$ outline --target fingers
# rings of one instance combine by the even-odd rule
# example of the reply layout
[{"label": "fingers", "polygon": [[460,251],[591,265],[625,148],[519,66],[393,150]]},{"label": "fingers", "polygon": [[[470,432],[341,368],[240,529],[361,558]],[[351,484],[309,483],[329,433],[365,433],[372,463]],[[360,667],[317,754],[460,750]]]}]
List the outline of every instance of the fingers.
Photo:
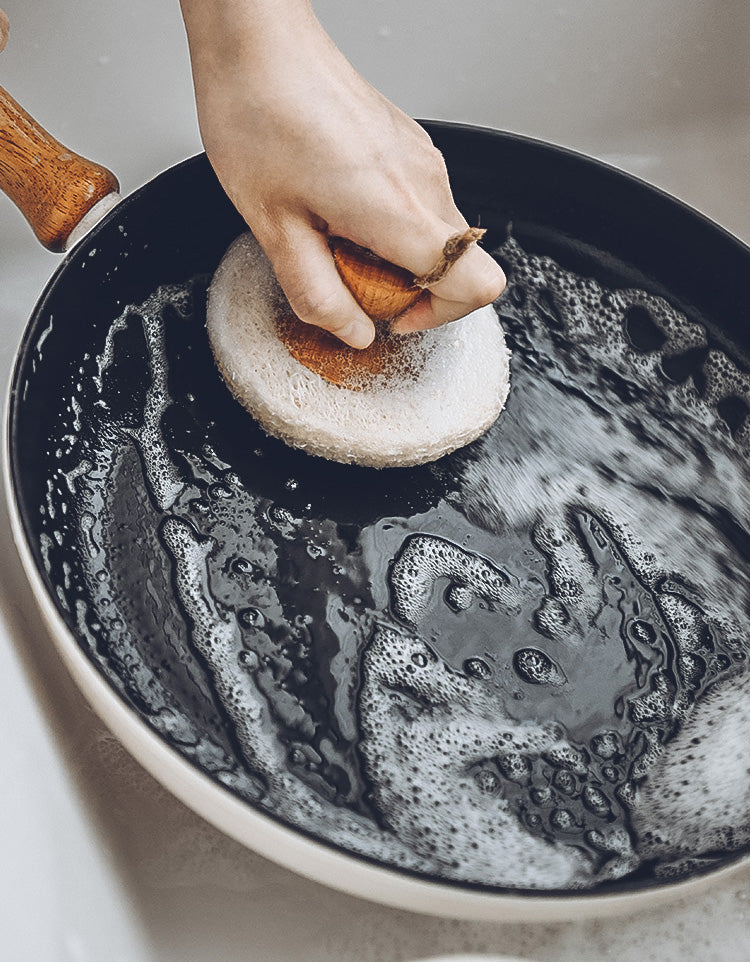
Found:
[{"label": "fingers", "polygon": [[[384,204],[372,219],[372,228],[363,242],[380,256],[405,269],[417,277],[428,274],[440,260],[446,241],[457,233],[467,230],[468,224],[449,197],[443,200],[439,214],[417,202],[410,203],[405,195],[397,217],[393,218],[392,205]],[[502,269],[488,253],[474,243],[452,264],[442,278],[428,287],[431,297],[424,299],[395,322],[393,330],[403,333],[430,328],[458,319],[495,300],[504,291],[506,279]]]},{"label": "fingers", "polygon": [[[396,320],[392,328],[397,332],[404,333],[432,328],[456,320],[493,301],[503,292],[506,282],[505,274],[495,260],[474,242],[448,269],[445,275],[438,281],[429,285],[430,298],[421,300],[416,306]],[[467,227],[466,222],[456,210],[450,222],[424,214],[421,225],[416,222],[393,236],[388,255],[390,260],[412,272],[417,276],[428,273],[438,261],[448,238]]]},{"label": "fingers", "polygon": [[0,10],[0,53],[5,47],[8,39],[9,31],[9,21],[7,16],[1,8]]},{"label": "fingers", "polygon": [[329,247],[327,236],[305,224],[299,223],[271,240],[263,239],[262,244],[272,264],[275,273],[292,309],[300,320],[325,329],[353,348],[362,349],[371,344],[375,334],[373,322],[360,308],[340,278]]},{"label": "fingers", "polygon": [[[300,320],[325,329],[351,347],[361,349],[371,345],[375,331],[373,322],[361,309],[339,275],[332,257],[326,234],[303,221],[291,221],[283,231],[276,228],[273,237],[259,238],[270,259],[278,280],[294,312]],[[506,280],[502,270],[492,257],[473,243],[450,268],[445,276],[429,287],[431,297],[420,300],[416,306],[397,319],[392,328],[398,333],[406,333],[433,328],[458,319],[495,300],[503,291]],[[408,240],[394,243],[391,235],[390,260],[417,274],[414,264],[422,266],[433,253],[424,254],[425,244],[418,251],[412,231]],[[432,248],[438,252],[423,274],[436,262],[448,236],[455,233],[453,226],[442,221],[433,226],[433,237],[441,231],[441,242]]]},{"label": "fingers", "polygon": [[506,279],[503,271],[493,258],[474,243],[450,268],[442,279],[429,287],[431,298],[421,300],[417,305],[397,319],[392,328],[398,333],[406,333],[433,328],[458,319],[485,305],[493,302],[504,291]]}]

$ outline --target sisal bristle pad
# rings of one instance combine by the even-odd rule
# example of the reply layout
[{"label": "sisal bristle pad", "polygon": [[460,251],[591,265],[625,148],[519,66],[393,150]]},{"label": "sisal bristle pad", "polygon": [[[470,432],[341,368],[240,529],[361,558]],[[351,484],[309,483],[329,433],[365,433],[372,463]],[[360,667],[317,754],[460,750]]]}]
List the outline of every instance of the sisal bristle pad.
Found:
[{"label": "sisal bristle pad", "polygon": [[416,378],[419,374],[419,368],[413,366],[421,361],[415,342],[421,334],[410,335],[406,337],[391,333],[387,325],[376,324],[375,338],[370,346],[364,349],[351,348],[323,329],[303,323],[290,310],[275,317],[277,335],[294,358],[313,372],[333,384],[352,390],[361,390],[372,382],[374,378],[387,379],[409,375]]},{"label": "sisal bristle pad", "polygon": [[229,248],[211,283],[207,313],[207,329],[217,365],[235,397],[245,406],[267,432],[302,450],[336,461],[375,467],[408,466],[429,462],[479,437],[497,418],[508,394],[509,356],[496,314],[491,305],[459,321],[409,339],[411,353],[401,364],[401,370],[376,372],[355,391],[328,382],[294,358],[277,334],[277,322],[291,311],[263,252],[249,232],[238,238]]}]

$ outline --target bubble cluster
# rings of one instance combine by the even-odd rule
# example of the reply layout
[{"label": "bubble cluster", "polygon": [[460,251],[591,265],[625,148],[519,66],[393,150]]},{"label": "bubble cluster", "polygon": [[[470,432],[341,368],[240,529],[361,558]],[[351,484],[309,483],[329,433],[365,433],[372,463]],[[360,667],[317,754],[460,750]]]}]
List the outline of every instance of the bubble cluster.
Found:
[{"label": "bubble cluster", "polygon": [[[502,877],[504,885],[525,888],[562,888],[579,884],[591,874],[586,857],[574,849],[531,836],[516,817],[503,794],[494,760],[502,751],[502,766],[511,778],[524,778],[527,757],[553,747],[559,735],[558,729],[537,725],[515,725],[510,718],[501,716],[476,681],[450,669],[418,639],[380,624],[363,658],[364,683],[360,693],[361,747],[374,800],[382,817],[395,833],[434,865],[435,873],[448,878],[481,882]],[[423,666],[415,674],[413,654],[420,654]]]},{"label": "bubble cluster", "polygon": [[390,570],[391,605],[394,615],[405,624],[414,627],[419,624],[427,610],[437,582],[441,579],[449,579],[448,602],[454,610],[462,610],[469,607],[475,600],[483,600],[507,608],[516,604],[516,593],[508,576],[491,562],[463,550],[451,542],[439,537],[428,535],[417,535],[406,539]]},{"label": "bubble cluster", "polygon": [[[506,412],[487,437],[441,467],[449,497],[419,514],[357,525],[317,515],[306,492],[316,469],[312,460],[275,466],[286,456],[255,431],[243,447],[226,441],[219,402],[206,402],[208,371],[192,367],[204,328],[193,285],[164,288],[113,321],[97,355],[85,360],[71,378],[40,506],[40,555],[62,609],[69,613],[86,653],[145,722],[218,783],[285,822],[336,846],[393,866],[454,880],[535,890],[592,888],[639,870],[654,878],[675,878],[701,870],[750,845],[747,737],[748,538],[747,415],[750,382],[741,365],[712,344],[705,330],[660,298],[636,289],[611,290],[524,251],[511,239],[498,253],[509,274],[509,291],[498,306],[514,350],[513,394]],[[271,498],[266,476],[280,479]],[[56,331],[42,333],[50,351]]]},{"label": "bubble cluster", "polygon": [[697,854],[705,854],[704,869],[717,861],[717,853],[745,848],[750,842],[750,794],[748,790],[748,772],[750,768],[750,675],[744,674],[729,684],[712,689],[696,706],[667,748],[659,757],[638,789],[633,807],[633,821],[642,841],[643,857],[665,860],[660,870],[665,878],[670,872],[677,877],[686,874],[686,861]]},{"label": "bubble cluster", "polygon": [[544,651],[530,647],[517,650],[513,659],[515,668],[519,675],[531,684],[560,686],[565,682],[564,676],[560,669]]}]

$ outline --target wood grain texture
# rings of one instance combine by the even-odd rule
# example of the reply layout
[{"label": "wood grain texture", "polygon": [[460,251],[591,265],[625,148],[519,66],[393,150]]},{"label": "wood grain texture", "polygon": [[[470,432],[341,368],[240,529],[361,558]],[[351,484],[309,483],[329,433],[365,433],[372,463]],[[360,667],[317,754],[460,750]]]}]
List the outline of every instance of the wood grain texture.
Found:
[{"label": "wood grain texture", "polygon": [[71,232],[90,209],[100,200],[120,188],[117,179],[111,171],[69,150],[46,131],[0,86],[0,187],[24,214],[41,243],[51,251],[61,252]]},{"label": "wood grain texture", "polygon": [[391,321],[415,304],[422,294],[422,290],[415,286],[413,275],[404,269],[382,259],[369,250],[342,238],[335,237],[330,240],[330,247],[339,273],[361,308],[374,322]]},{"label": "wood grain texture", "polygon": [[339,274],[359,305],[375,323],[376,336],[370,347],[360,350],[349,347],[323,329],[302,322],[292,314],[276,317],[277,332],[290,353],[301,363],[331,383],[356,390],[364,388],[377,376],[391,377],[418,374],[413,368],[412,335],[395,335],[390,332],[390,322],[416,303],[425,293],[415,286],[411,274],[350,241],[336,237],[330,240],[330,246]]}]

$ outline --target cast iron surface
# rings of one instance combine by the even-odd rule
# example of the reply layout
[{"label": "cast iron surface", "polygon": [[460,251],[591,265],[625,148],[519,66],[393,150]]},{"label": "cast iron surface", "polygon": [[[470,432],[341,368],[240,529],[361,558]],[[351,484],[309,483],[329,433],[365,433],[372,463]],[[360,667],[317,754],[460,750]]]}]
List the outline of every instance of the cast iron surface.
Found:
[{"label": "cast iron surface", "polygon": [[[50,488],[59,482],[65,434],[85,421],[101,397],[87,388],[92,360],[103,355],[110,327],[129,305],[142,305],[157,289],[174,284],[190,290],[192,324],[182,340],[179,324],[167,328],[170,394],[190,401],[164,415],[164,428],[174,449],[189,457],[192,444],[210,447],[211,471],[230,466],[242,481],[252,477],[256,498],[296,515],[307,513],[334,526],[341,540],[385,518],[424,516],[439,506],[450,485],[450,459],[434,468],[377,472],[319,462],[265,438],[231,399],[213,368],[201,321],[207,282],[229,244],[245,228],[202,155],[170,170],[126,200],[76,248],[46,288],[25,334],[14,376],[10,416],[10,469],[27,542],[63,621],[119,696],[178,752],[254,805],[264,790],[263,777],[244,773],[235,731],[221,698],[217,699],[201,656],[191,649],[187,619],[178,601],[148,618],[143,643],[134,650],[142,664],[111,669],[117,658],[89,618],[83,632],[77,601],[90,595],[80,539],[55,545],[50,538]],[[750,252],[740,242],[698,214],[645,184],[579,155],[514,136],[443,124],[428,124],[429,131],[444,154],[459,207],[469,221],[488,228],[487,249],[501,245],[511,224],[514,237],[526,251],[552,256],[563,267],[613,287],[633,285],[669,299],[671,304],[708,327],[716,343],[731,345],[735,358],[750,352],[750,334],[742,319]],[[372,814],[368,786],[356,763],[356,738],[332,724],[329,732],[339,743],[321,770],[307,776],[309,785],[366,817]],[[110,370],[115,383],[106,399],[113,419],[136,427],[145,398],[149,369],[142,341],[125,331],[120,346],[121,360]],[[189,737],[168,737],[157,723],[160,707],[139,691],[139,671],[166,680],[188,720]],[[117,578],[119,590],[146,599],[152,580],[168,593],[170,569],[136,571],[138,549],[132,545],[121,552],[123,571],[102,574]],[[289,579],[289,616],[325,619],[325,605],[313,597],[314,577],[289,547],[298,574]],[[324,638],[307,662],[318,668],[318,689],[302,691],[302,698],[329,703],[336,697],[336,681]],[[129,512],[153,512],[151,492],[121,497],[119,525],[125,530]],[[214,753],[194,751],[197,730],[210,733]],[[182,625],[166,647],[156,638],[166,623]],[[353,575],[341,596],[361,588]],[[71,411],[71,399],[78,397],[82,411]],[[143,484],[133,470],[132,485]]]}]

